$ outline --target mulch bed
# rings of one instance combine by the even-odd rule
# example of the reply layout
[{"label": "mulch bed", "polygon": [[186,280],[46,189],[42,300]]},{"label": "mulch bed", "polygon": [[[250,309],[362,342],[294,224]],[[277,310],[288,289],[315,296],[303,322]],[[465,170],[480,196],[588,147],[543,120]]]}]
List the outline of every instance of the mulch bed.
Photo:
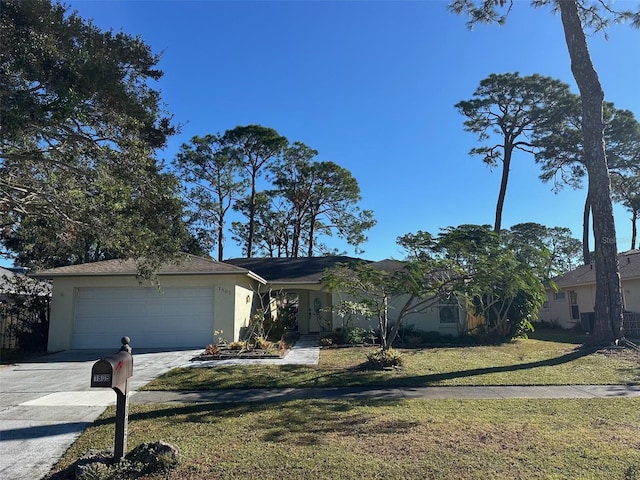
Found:
[{"label": "mulch bed", "polygon": [[221,349],[219,353],[210,355],[203,353],[191,359],[191,361],[206,361],[217,360],[240,359],[276,359],[285,357],[289,350],[288,349],[281,352],[267,351],[262,349],[246,350],[241,350]]}]

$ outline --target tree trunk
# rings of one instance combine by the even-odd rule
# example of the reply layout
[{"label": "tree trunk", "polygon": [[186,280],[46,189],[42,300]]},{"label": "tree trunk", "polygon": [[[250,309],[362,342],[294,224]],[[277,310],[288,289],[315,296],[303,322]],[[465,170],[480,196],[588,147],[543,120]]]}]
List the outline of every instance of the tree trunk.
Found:
[{"label": "tree trunk", "polygon": [[505,146],[503,164],[501,184],[496,208],[496,212],[494,228],[494,232],[499,233],[501,229],[502,214],[510,169],[510,165],[512,154],[512,146],[505,137]]},{"label": "tree trunk", "polygon": [[381,349],[384,352],[388,351],[390,347],[388,340],[388,298],[386,294],[383,297],[383,306],[382,311],[378,313],[378,320],[380,333]]},{"label": "tree trunk", "polygon": [[591,256],[589,244],[590,226],[591,203],[588,192],[585,201],[583,216],[583,229],[582,236],[583,258],[583,262],[585,266],[591,263]]},{"label": "tree trunk", "polygon": [[307,257],[313,257],[315,228],[315,221],[317,217],[317,209],[314,208],[309,215],[309,221],[308,242],[308,246]]},{"label": "tree trunk", "polygon": [[595,270],[596,278],[595,321],[592,342],[601,344],[608,343],[621,336],[623,317],[623,306],[617,255],[617,250],[610,181],[605,150],[604,137],[603,107],[604,93],[591,60],[575,0],[558,0],[565,37],[571,61],[571,68],[581,95],[583,115],[582,125],[584,140],[584,151],[589,180],[589,195],[592,211],[595,246]]},{"label": "tree trunk", "polygon": [[218,261],[223,261],[224,239],[224,227],[222,222],[220,222],[218,226]]},{"label": "tree trunk", "polygon": [[256,175],[255,170],[252,175],[251,182],[251,193],[249,209],[249,228],[247,242],[247,259],[252,257],[255,226],[256,196]]},{"label": "tree trunk", "polygon": [[638,211],[634,209],[632,213],[632,229],[631,246],[631,250],[634,250],[636,245],[637,237],[637,227]]}]

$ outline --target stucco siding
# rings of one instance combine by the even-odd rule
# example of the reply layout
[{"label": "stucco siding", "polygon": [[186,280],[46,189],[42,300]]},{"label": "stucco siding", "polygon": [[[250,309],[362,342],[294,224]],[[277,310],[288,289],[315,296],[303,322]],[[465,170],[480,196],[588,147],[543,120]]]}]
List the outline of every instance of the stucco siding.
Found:
[{"label": "stucco siding", "polygon": [[625,309],[631,312],[640,313],[640,278],[636,279],[628,280],[623,283],[623,292],[625,304]]},{"label": "stucco siding", "polygon": [[[435,304],[418,313],[410,313],[403,318],[402,323],[403,327],[412,327],[419,331],[430,332],[437,332],[443,335],[449,335],[456,336],[465,331],[467,327],[466,312],[456,304]],[[389,326],[393,325],[397,319],[405,302],[407,301],[408,296],[394,297],[389,300],[388,316]],[[377,317],[370,318],[354,317],[348,326],[359,327],[374,330],[378,330],[379,326]],[[346,324],[345,320],[334,314],[333,317],[333,329],[342,327]],[[334,305],[339,305],[342,299],[334,294],[333,299]],[[441,314],[443,309],[448,309],[448,315]]]},{"label": "stucco siding", "polygon": [[241,328],[249,326],[251,315],[253,311],[257,308],[256,303],[257,298],[254,294],[253,290],[244,286],[236,285],[235,290],[235,313],[229,316],[233,321],[233,326],[232,330],[234,339],[239,339]]},{"label": "stucco siding", "polygon": [[[54,277],[53,282],[48,347],[48,351],[58,351],[73,348],[73,338],[76,298],[78,288],[112,288],[139,289],[152,287],[149,282],[141,282],[134,276],[125,275],[119,276],[84,276]],[[163,288],[209,288],[213,291],[214,315],[210,337],[202,339],[202,347],[214,340],[214,330],[222,330],[226,333],[233,334],[236,340],[239,328],[235,326],[245,320],[246,315],[239,320],[235,320],[236,306],[236,286],[244,291],[249,290],[250,282],[247,278],[241,275],[226,275],[222,276],[202,275],[161,276],[158,288],[161,292]],[[188,316],[188,305],[183,305],[184,316]],[[247,298],[245,293],[242,298]]]}]

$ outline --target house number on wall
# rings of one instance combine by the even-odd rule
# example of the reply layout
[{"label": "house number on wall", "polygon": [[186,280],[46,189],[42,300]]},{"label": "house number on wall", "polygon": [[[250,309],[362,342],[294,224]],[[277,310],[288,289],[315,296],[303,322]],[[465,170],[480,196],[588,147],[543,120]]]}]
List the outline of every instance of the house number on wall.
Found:
[{"label": "house number on wall", "polygon": [[218,291],[227,295],[232,295],[232,291],[229,289],[219,286],[218,289]]}]

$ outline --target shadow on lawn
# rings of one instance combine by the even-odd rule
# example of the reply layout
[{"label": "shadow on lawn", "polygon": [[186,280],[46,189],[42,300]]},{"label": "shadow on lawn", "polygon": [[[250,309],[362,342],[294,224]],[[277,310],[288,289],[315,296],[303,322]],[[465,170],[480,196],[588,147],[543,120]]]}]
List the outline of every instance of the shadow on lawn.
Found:
[{"label": "shadow on lawn", "polygon": [[393,377],[389,376],[387,371],[370,369],[367,362],[348,370],[340,370],[315,376],[299,384],[300,387],[364,386],[393,387],[425,387],[445,381],[461,378],[466,378],[490,374],[512,372],[559,365],[568,363],[596,352],[597,348],[583,345],[565,354],[549,359],[517,364],[479,368],[431,374],[408,376],[400,375]]},{"label": "shadow on lawn", "polygon": [[497,373],[501,373],[532,369],[540,367],[555,366],[567,363],[589,355],[595,352],[598,349],[588,346],[582,346],[570,352],[557,357],[538,361],[519,364],[480,368],[441,373],[416,376],[409,378],[419,383],[424,383],[425,386],[431,383],[460,378],[472,377],[482,375]]},{"label": "shadow on lawn", "polygon": [[[278,402],[277,408],[271,403],[207,403],[172,405],[155,405],[148,411],[146,407],[133,406],[129,415],[129,422],[135,422],[143,431],[145,422],[161,421],[166,429],[176,428],[183,429],[190,424],[204,424],[214,428],[227,428],[228,422],[241,423],[248,419],[251,425],[238,427],[258,434],[263,441],[274,442],[293,442],[309,445],[326,443],[328,434],[355,435],[374,434],[370,427],[372,421],[378,425],[375,433],[384,434],[407,432],[419,424],[411,419],[398,418],[381,420],[373,413],[361,410],[362,405],[369,407],[373,404],[380,406],[397,405],[397,400],[381,400],[333,399],[329,400],[313,399]],[[93,423],[93,427],[112,426],[114,421],[115,410],[112,406],[108,413]]]}]

